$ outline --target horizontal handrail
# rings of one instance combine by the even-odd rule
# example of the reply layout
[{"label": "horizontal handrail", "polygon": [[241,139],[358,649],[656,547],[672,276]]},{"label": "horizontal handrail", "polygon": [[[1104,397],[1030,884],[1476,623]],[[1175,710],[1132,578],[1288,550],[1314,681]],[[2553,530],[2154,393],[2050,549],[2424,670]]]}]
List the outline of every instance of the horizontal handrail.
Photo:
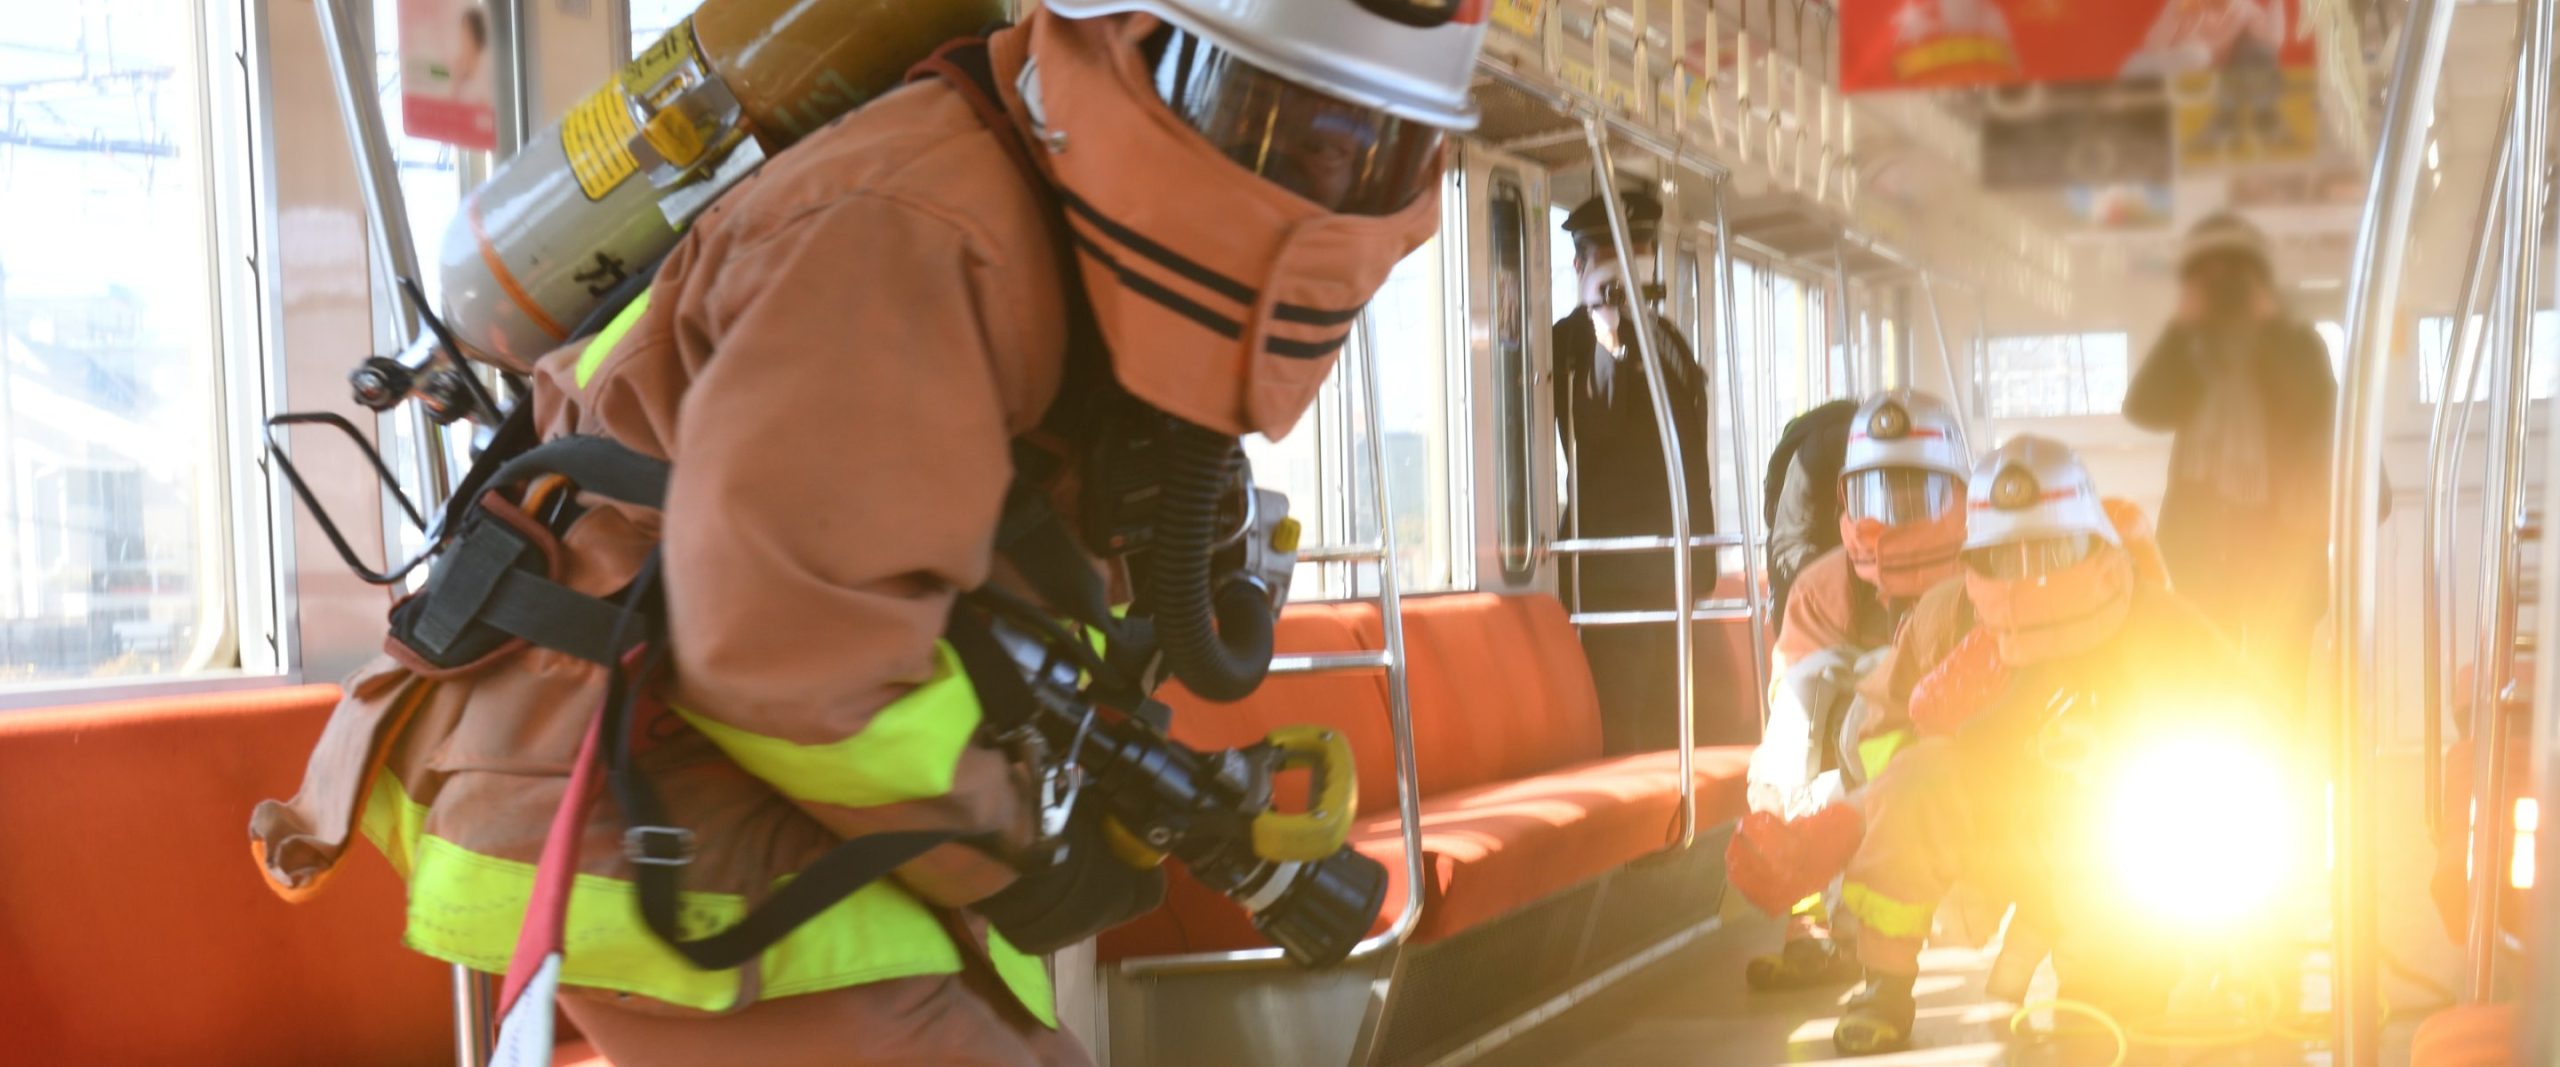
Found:
[{"label": "horizontal handrail", "polygon": [[1300,564],[1313,563],[1368,562],[1384,560],[1385,554],[1383,547],[1375,540],[1357,544],[1319,546],[1299,549],[1295,560]]},{"label": "horizontal handrail", "polygon": [[[1677,621],[1678,612],[1672,609],[1655,610],[1599,611],[1574,613],[1568,617],[1570,622],[1579,626],[1622,626],[1669,623]],[[1717,599],[1700,601],[1689,615],[1693,620],[1715,622],[1752,622],[1752,611],[1748,603],[1737,599]]]},{"label": "horizontal handrail", "polygon": [[1361,651],[1353,652],[1279,653],[1272,656],[1269,674],[1307,674],[1386,669],[1392,665],[1392,657],[1386,651]]},{"label": "horizontal handrail", "polygon": [[[1668,551],[1674,547],[1675,540],[1668,536],[1638,536],[1558,539],[1549,543],[1548,551],[1562,555],[1618,554],[1655,551]],[[1693,535],[1687,540],[1691,548],[1720,547],[1745,547],[1741,535]]]}]

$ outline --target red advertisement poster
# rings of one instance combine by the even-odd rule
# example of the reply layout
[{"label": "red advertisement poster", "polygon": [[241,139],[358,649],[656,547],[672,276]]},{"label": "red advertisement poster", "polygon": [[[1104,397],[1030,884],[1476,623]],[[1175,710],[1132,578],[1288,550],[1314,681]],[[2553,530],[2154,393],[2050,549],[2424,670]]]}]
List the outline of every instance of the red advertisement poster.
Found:
[{"label": "red advertisement poster", "polygon": [[1915,88],[2059,82],[2090,82],[2252,68],[2312,66],[2314,45],[2297,0],[1840,0],[1842,90],[1850,93]]},{"label": "red advertisement poster", "polygon": [[496,134],[486,12],[476,0],[398,0],[402,125],[410,136],[483,151],[495,148]]}]

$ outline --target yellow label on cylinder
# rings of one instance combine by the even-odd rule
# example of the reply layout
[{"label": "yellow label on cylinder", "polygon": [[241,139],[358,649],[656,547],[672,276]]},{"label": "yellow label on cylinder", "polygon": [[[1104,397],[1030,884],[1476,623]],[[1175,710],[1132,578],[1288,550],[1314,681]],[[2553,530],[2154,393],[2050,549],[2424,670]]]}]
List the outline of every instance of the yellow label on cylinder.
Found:
[{"label": "yellow label on cylinder", "polygon": [[691,17],[669,30],[648,48],[637,55],[621,69],[619,77],[629,95],[651,109],[664,107],[668,100],[700,78],[700,68]]},{"label": "yellow label on cylinder", "polygon": [[671,109],[658,112],[650,118],[643,130],[646,140],[668,164],[681,168],[690,165],[703,153],[704,141],[698,128],[680,111]]},{"label": "yellow label on cylinder", "polygon": [[561,122],[562,150],[585,196],[591,201],[603,199],[612,189],[637,171],[637,162],[628,145],[637,130],[619,82],[609,82],[570,111]]}]

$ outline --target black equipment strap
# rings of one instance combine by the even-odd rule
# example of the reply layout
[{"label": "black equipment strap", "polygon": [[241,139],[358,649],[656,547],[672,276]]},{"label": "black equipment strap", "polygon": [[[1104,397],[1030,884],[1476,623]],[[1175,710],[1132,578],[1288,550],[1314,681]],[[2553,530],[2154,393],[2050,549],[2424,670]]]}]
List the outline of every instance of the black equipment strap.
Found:
[{"label": "black equipment strap", "polygon": [[639,907],[646,924],[667,945],[697,967],[716,971],[741,966],[840,900],[935,847],[964,838],[953,831],[897,831],[864,835],[843,841],[791,879],[737,923],[707,937],[687,938],[682,927],[683,908],[677,872],[693,860],[693,834],[671,822],[659,793],[635,759],[634,734],[641,724],[641,695],[663,669],[667,646],[659,612],[641,606],[655,603],[661,556],[653,551],[611,627],[609,642],[618,647],[644,642],[647,649],[637,667],[612,670],[604,710],[606,781],[625,818],[624,851],[633,868]]}]

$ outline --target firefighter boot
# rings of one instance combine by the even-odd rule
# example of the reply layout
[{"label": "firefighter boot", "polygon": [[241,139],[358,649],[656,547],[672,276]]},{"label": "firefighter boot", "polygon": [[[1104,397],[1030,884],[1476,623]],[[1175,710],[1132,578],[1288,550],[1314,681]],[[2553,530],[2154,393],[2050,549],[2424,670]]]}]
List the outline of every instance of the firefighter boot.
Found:
[{"label": "firefighter boot", "polygon": [[1870,971],[1864,988],[1850,999],[1835,1030],[1834,1044],[1843,1055],[1870,1055],[1898,1051],[1908,1047],[1916,1014],[1912,975],[1886,975]]}]

